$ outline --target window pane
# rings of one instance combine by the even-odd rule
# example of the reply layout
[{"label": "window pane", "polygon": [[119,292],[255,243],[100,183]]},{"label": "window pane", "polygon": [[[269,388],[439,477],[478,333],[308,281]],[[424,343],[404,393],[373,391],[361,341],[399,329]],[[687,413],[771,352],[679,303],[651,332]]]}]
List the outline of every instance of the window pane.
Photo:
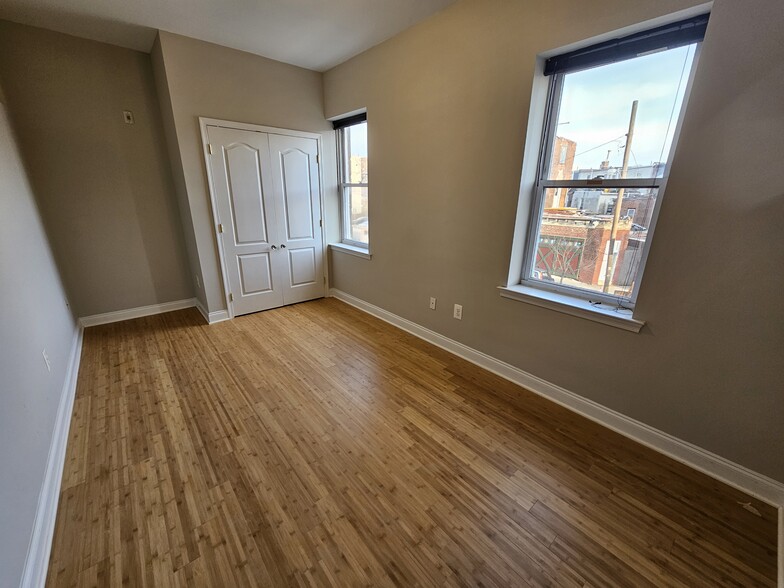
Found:
[{"label": "window pane", "polygon": [[345,230],[345,238],[367,244],[368,242],[368,187],[346,187],[344,201],[347,206],[346,214],[348,225]]},{"label": "window pane", "polygon": [[563,86],[554,135],[548,179],[567,179],[620,178],[632,104],[637,99],[638,107],[626,178],[663,177],[695,52],[696,45],[691,45],[563,75]]},{"label": "window pane", "polygon": [[[544,200],[545,205],[540,223],[537,249],[529,278],[542,282],[547,282],[629,298],[632,293],[657,196],[658,189],[583,189],[562,189],[545,189]],[[612,249],[616,255],[609,255],[614,211],[620,195],[621,209]],[[608,283],[608,263],[610,279]]]},{"label": "window pane", "polygon": [[344,129],[344,159],[346,167],[344,171],[346,179],[345,183],[368,183],[367,127],[367,122],[351,126]]}]

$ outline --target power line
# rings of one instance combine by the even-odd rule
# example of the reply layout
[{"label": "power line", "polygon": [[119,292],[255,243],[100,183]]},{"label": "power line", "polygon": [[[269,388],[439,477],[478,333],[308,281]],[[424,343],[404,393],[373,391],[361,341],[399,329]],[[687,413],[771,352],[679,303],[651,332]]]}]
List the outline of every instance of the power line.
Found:
[{"label": "power line", "polygon": [[589,152],[617,141],[625,136],[626,135],[622,135],[620,136],[615,138],[611,140],[591,148],[584,151],[580,153],[578,153],[574,156],[575,158]]}]

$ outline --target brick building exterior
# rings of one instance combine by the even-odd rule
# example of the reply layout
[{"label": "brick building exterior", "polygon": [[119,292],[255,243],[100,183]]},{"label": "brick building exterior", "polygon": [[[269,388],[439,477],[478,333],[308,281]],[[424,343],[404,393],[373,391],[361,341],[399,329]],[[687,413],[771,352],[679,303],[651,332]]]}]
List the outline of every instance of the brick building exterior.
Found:
[{"label": "brick building exterior", "polygon": [[[559,136],[555,138],[550,171],[549,179],[558,180],[571,179],[572,177],[577,144],[573,141]],[[547,190],[545,197],[544,208],[557,208],[567,206],[567,188]]]},{"label": "brick building exterior", "polygon": [[[583,215],[574,210],[551,210],[544,213],[540,231],[540,238],[536,262],[536,269],[548,273],[557,283],[562,278],[570,278],[587,285],[603,286],[606,268],[608,243],[612,225],[612,217],[595,215]],[[616,269],[629,267],[629,260],[624,259],[627,250],[632,223],[628,218],[621,218],[617,228],[617,252]],[[622,288],[627,287],[625,276],[629,274],[615,270],[613,277],[613,285]]]}]

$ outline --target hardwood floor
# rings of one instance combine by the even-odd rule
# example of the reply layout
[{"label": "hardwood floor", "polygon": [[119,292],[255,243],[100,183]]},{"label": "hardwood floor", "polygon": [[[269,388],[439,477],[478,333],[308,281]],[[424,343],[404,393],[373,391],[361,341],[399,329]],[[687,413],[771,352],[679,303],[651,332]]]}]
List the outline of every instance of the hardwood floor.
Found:
[{"label": "hardwood floor", "polygon": [[48,581],[49,586],[542,586],[773,586],[776,578],[776,509],[662,456],[332,298],[286,307],[207,327],[194,309],[86,329]]}]

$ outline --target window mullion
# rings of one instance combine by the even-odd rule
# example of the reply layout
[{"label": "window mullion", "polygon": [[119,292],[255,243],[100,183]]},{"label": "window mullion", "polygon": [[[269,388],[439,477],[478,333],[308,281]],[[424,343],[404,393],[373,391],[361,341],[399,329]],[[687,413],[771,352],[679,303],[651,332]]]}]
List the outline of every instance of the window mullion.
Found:
[{"label": "window mullion", "polygon": [[597,189],[620,188],[659,188],[664,178],[640,178],[622,179],[618,179],[598,180],[541,180],[538,184],[539,187],[546,189],[551,188],[555,189],[560,188],[580,188]]}]

